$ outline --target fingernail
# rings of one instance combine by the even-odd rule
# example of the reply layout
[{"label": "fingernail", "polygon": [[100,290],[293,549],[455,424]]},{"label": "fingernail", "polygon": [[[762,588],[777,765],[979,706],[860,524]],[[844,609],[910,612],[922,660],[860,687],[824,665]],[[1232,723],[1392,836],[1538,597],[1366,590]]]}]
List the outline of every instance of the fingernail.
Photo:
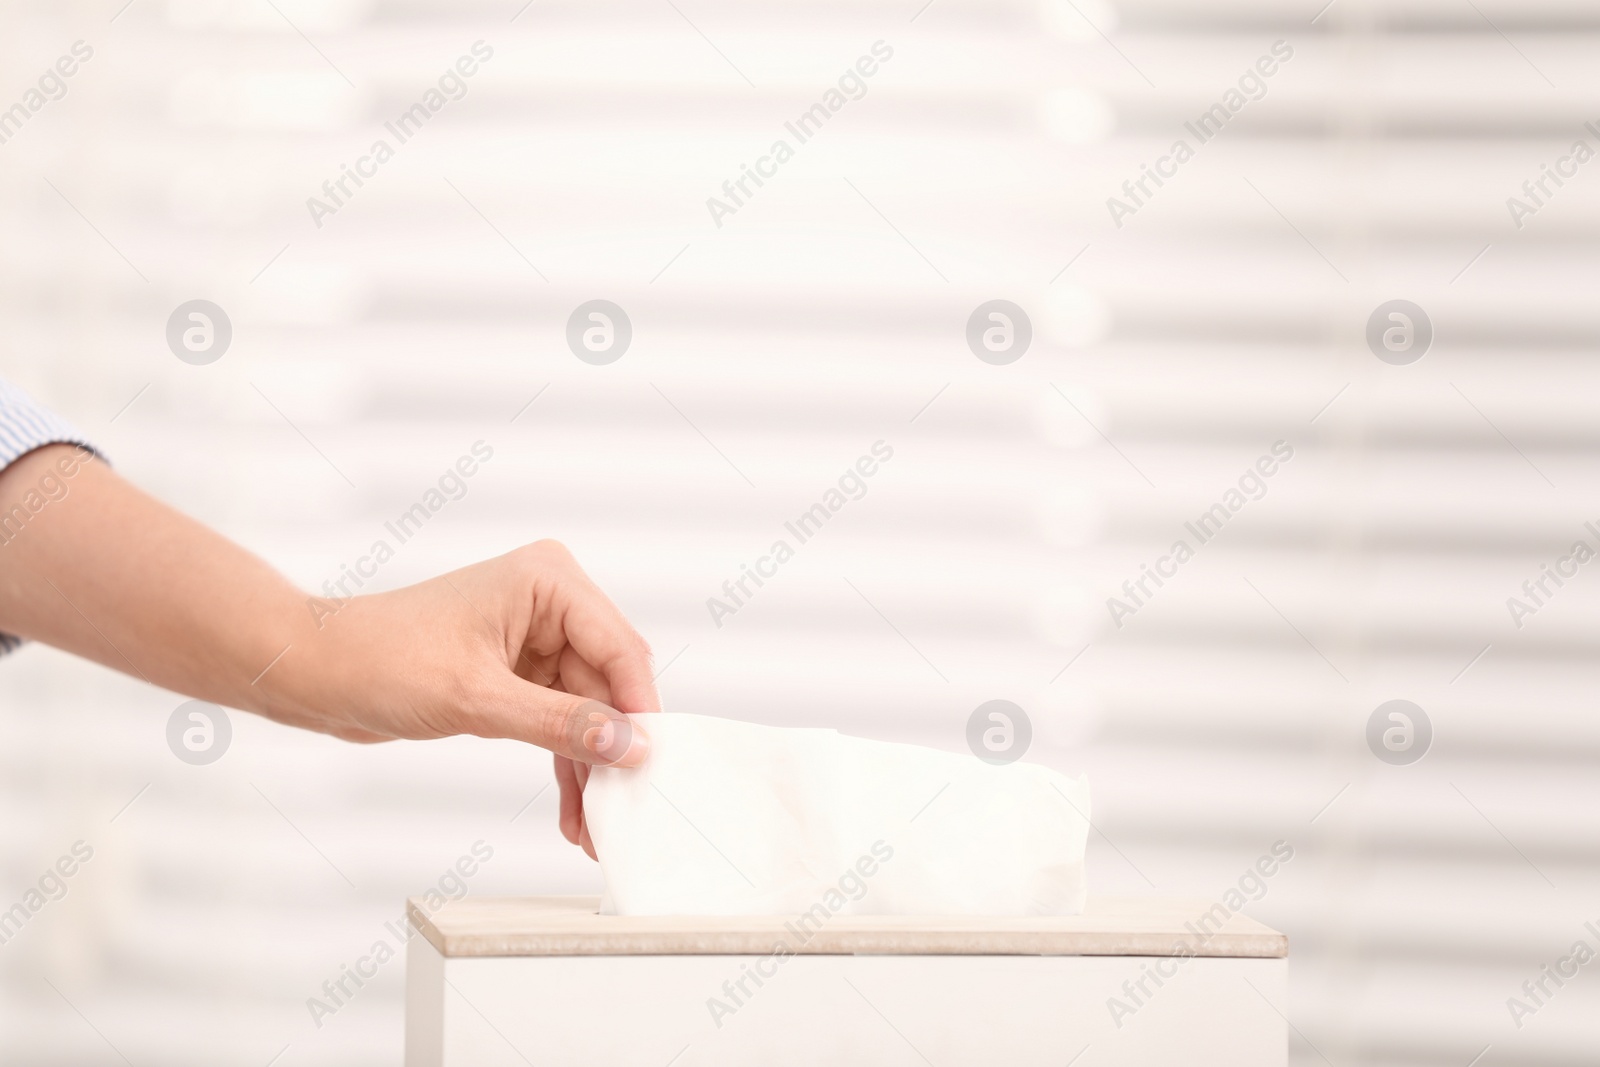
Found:
[{"label": "fingernail", "polygon": [[581,735],[581,743],[584,750],[593,756],[592,763],[599,766],[635,767],[643,763],[649,752],[649,737],[627,716],[597,701],[591,701],[582,708],[587,723]]}]

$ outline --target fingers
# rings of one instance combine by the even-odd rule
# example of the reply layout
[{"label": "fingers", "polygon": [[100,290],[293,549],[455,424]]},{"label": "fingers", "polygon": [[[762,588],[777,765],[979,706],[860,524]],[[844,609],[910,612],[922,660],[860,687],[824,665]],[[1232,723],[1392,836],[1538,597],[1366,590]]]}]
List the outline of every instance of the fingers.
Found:
[{"label": "fingers", "polygon": [[566,757],[555,754],[554,759],[555,776],[559,789],[559,826],[563,835],[570,843],[578,844],[582,819],[582,783],[577,779],[574,762]]},{"label": "fingers", "polygon": [[575,762],[560,756],[555,756],[555,772],[560,794],[559,826],[563,835],[569,842],[579,845],[593,860],[598,858],[588,830],[583,810],[583,791],[588,777],[589,765]]},{"label": "fingers", "polygon": [[577,762],[609,766],[635,767],[643,763],[649,753],[649,737],[635,722],[604,702],[540,687],[506,672],[498,681],[492,696],[483,705],[469,710],[475,728],[471,731],[481,736],[510,738],[534,744]]},{"label": "fingers", "polygon": [[596,850],[588,830],[586,822],[580,824],[580,832],[578,844],[591,859],[598,861]]},{"label": "fingers", "polygon": [[592,859],[598,861],[598,856],[589,831],[586,815],[582,808],[581,802],[583,791],[586,789],[591,770],[591,764],[577,763],[573,765],[580,797],[580,805],[578,825],[578,838],[576,842]]},{"label": "fingers", "polygon": [[[573,715],[570,727],[574,734],[573,740],[580,744],[584,756],[578,757],[583,763],[605,766],[636,767],[644,762],[648,754],[649,740],[645,732],[626,716],[615,709],[596,701],[588,701]],[[587,774],[585,770],[580,776],[586,781]]]},{"label": "fingers", "polygon": [[[563,622],[564,636],[569,647],[586,666],[597,672],[610,694],[612,703],[627,714],[660,711],[660,700],[653,681],[649,646],[617,608],[567,556],[573,577],[567,582],[568,605]],[[562,677],[567,681],[570,657],[563,656]]]},{"label": "fingers", "polygon": [[570,645],[565,645],[556,658],[557,687],[564,691],[580,697],[615,706],[615,702],[607,679],[602,672],[585,661]]},{"label": "fingers", "polygon": [[598,861],[597,853],[588,827],[586,814],[581,806],[582,796],[587,786],[591,771],[591,764],[575,763],[574,769],[580,797],[580,807],[578,825],[578,837],[576,843],[594,860]]}]

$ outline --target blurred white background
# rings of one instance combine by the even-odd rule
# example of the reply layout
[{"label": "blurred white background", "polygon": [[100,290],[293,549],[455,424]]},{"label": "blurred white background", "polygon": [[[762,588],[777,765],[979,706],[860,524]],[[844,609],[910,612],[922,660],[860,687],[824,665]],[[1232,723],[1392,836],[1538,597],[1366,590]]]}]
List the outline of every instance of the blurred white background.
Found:
[{"label": "blurred white background", "polygon": [[[495,455],[373,582],[396,587],[545,536],[564,540],[655,645],[668,708],[963,749],[968,715],[985,699],[1015,700],[1033,721],[1031,759],[1092,778],[1091,891],[1217,897],[1277,839],[1297,853],[1248,913],[1291,934],[1291,1060],[1298,1065],[1569,1065],[1600,1056],[1600,988],[1587,968],[1518,1028],[1506,1004],[1600,919],[1600,720],[1593,714],[1600,577],[1583,570],[1519,629],[1505,603],[1598,520],[1600,162],[1579,168],[1518,228],[1506,202],[1581,139],[1600,149],[1600,9],[1572,0],[1125,0],[767,0],[341,0],[14,0],[0,10],[0,109],[12,107],[79,40],[94,54],[0,146],[0,371],[79,422],[128,477],[255,550],[311,590],[340,575],[477,440]],[[319,1029],[305,1005],[477,840],[494,848],[472,893],[599,892],[598,868],[559,838],[544,753],[477,739],[361,748],[234,713],[232,747],[209,767],[174,759],[165,726],[180,697],[37,646],[0,663],[0,909],[81,838],[95,856],[0,954],[0,1061],[9,1064],[397,1064],[402,1050],[400,961]],[[706,604],[879,439],[895,457],[745,608],[715,626]],[[1295,458],[1120,629],[1105,604],[1280,439]],[[705,206],[880,39],[894,56],[720,228]],[[306,206],[479,40],[494,51],[466,86],[319,228]],[[1294,52],[1220,133],[1117,227],[1106,207],[1280,40]],[[1419,363],[1382,363],[1363,340],[1374,307],[1401,297],[1425,309],[1436,336]],[[621,304],[635,332],[623,359],[593,367],[566,347],[567,315],[594,297]],[[235,334],[223,359],[192,367],[167,350],[167,316],[196,297],[224,307]],[[966,347],[967,316],[996,297],[1022,305],[1036,333],[1020,361],[994,367]],[[1391,698],[1425,708],[1435,737],[1421,762],[1392,767],[1367,748],[1367,718]]]}]

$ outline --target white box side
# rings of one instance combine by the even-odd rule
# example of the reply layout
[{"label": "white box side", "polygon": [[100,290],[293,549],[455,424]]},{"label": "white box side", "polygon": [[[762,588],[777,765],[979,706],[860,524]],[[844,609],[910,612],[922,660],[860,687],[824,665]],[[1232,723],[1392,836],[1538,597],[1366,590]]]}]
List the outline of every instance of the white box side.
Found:
[{"label": "white box side", "polygon": [[[952,1067],[957,1064],[1059,1067],[1092,1046],[1095,1067],[1157,1067],[1181,1062],[1196,1067],[1285,1067],[1287,1058],[1285,959],[975,956],[799,956],[764,964],[774,975],[735,1000],[735,983],[765,957],[742,956],[441,957],[418,951],[425,967],[444,966],[420,976],[438,995],[415,1033],[426,1041],[431,1018],[443,1020],[441,1067],[657,1063],[677,1066],[860,1064]],[[1148,970],[1158,964],[1175,973],[1157,987]],[[1131,997],[1124,986],[1143,977],[1148,996]],[[411,1059],[409,1020],[407,1067],[434,1067],[435,1061]],[[736,1010],[714,1019],[713,999]],[[1133,1010],[1114,1014],[1112,997]]]},{"label": "white box side", "polygon": [[445,958],[421,935],[412,935],[406,949],[405,1004],[405,1067],[442,1067],[444,1055]]}]

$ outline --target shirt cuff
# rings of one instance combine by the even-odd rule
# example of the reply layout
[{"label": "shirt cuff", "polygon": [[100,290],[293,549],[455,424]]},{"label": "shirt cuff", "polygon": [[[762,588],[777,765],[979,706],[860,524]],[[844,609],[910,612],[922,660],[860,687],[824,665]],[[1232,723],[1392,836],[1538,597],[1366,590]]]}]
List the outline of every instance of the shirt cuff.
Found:
[{"label": "shirt cuff", "polygon": [[58,443],[77,444],[101,456],[100,450],[69,421],[40,405],[21,389],[0,378],[0,470],[5,469],[22,456],[40,447]]},{"label": "shirt cuff", "polygon": [[[61,443],[78,445],[102,457],[99,449],[70,422],[36,402],[21,389],[0,378],[0,471],[4,470],[21,457],[43,446]],[[23,643],[21,638],[0,631],[0,657],[14,650]],[[0,523],[6,517],[0,514]]]}]

